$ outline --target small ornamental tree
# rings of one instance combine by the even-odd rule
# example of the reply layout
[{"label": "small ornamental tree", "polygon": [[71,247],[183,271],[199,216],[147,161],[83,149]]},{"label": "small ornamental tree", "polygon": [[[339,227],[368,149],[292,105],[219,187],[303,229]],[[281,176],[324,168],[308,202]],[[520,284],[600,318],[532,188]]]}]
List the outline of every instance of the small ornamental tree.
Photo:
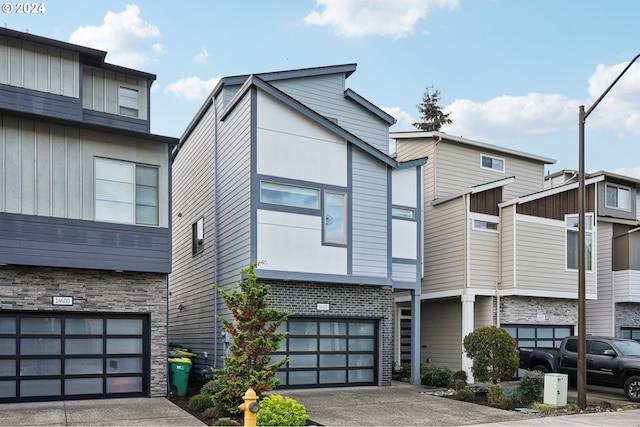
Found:
[{"label": "small ornamental tree", "polygon": [[464,347],[468,357],[474,361],[471,369],[475,379],[481,382],[488,382],[497,383],[501,381],[506,381],[511,379],[519,365],[519,358],[515,355],[516,345],[515,339],[510,336],[507,331],[501,328],[493,326],[482,327],[467,335],[464,339]]},{"label": "small ornamental tree", "polygon": [[229,414],[239,413],[238,406],[243,402],[242,397],[250,386],[258,395],[271,390],[278,385],[279,381],[275,376],[276,370],[289,360],[286,359],[270,364],[271,358],[269,354],[277,350],[286,333],[276,333],[276,331],[286,319],[286,312],[269,306],[270,286],[257,283],[255,271],[258,262],[252,262],[247,268],[240,271],[243,280],[236,280],[236,287],[230,286],[227,291],[217,287],[223,300],[233,316],[234,321],[219,317],[225,330],[232,338],[229,348],[229,355],[222,357],[225,366],[221,369],[213,368],[215,385],[212,400],[219,409]]}]

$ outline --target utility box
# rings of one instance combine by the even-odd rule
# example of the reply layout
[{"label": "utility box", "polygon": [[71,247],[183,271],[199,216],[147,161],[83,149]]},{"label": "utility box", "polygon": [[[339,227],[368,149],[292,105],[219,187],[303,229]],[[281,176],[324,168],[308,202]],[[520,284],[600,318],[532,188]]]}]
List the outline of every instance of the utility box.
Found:
[{"label": "utility box", "polygon": [[544,396],[543,403],[547,405],[558,407],[567,407],[567,401],[568,379],[568,374],[547,373],[544,377]]}]

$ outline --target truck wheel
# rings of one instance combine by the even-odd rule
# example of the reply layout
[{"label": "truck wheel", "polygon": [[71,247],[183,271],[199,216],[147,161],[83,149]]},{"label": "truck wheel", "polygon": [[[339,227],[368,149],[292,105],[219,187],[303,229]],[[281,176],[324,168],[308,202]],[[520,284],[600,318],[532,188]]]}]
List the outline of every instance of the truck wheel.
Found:
[{"label": "truck wheel", "polygon": [[637,376],[632,376],[628,378],[624,385],[624,392],[627,398],[632,401],[636,402],[640,402],[640,376],[636,375]]},{"label": "truck wheel", "polygon": [[536,371],[540,371],[544,373],[549,373],[550,371],[549,367],[545,365],[539,364],[541,365],[536,365],[530,370]]}]

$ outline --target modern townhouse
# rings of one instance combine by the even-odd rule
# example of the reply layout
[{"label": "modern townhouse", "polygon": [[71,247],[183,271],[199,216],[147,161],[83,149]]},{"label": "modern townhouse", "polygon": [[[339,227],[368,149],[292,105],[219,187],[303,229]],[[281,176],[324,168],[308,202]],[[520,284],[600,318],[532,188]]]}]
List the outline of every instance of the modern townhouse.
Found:
[{"label": "modern townhouse", "polygon": [[167,396],[167,308],[168,274],[171,270],[170,153],[178,139],[150,134],[150,88],[155,75],[105,63],[105,52],[0,27],[0,402]]},{"label": "modern townhouse", "polygon": [[[593,249],[587,252],[587,271],[595,275],[597,287],[597,299],[586,299],[586,334],[622,337],[640,340],[640,234],[640,198],[638,194],[640,183],[639,179],[601,171],[588,174],[587,181],[592,183],[596,204],[590,203],[592,215],[587,217],[595,228],[587,231],[587,236],[594,235],[587,242],[587,250],[592,245]],[[576,171],[561,171],[547,177],[548,187],[552,187],[551,191],[576,185]]]},{"label": "modern townhouse", "polygon": [[[514,256],[524,257],[534,274],[544,274],[547,267],[536,262],[539,255],[535,247],[527,259],[525,248],[516,253],[508,250],[508,233],[504,211],[503,202],[544,189],[545,165],[554,164],[555,160],[438,132],[399,132],[390,134],[396,142],[396,157],[400,162],[426,156],[430,159],[423,171],[424,231],[424,267],[419,318],[420,322],[421,363],[448,367],[453,370],[465,369],[470,376],[471,361],[464,356],[462,341],[466,335],[481,326],[510,324],[517,332],[531,324],[575,324],[576,304],[566,297],[574,296],[554,285],[552,280],[545,281],[546,287],[537,287],[523,280],[514,282],[514,268],[509,269]],[[397,294],[396,299],[396,341],[394,357],[397,364],[405,362],[407,348],[403,343],[418,332],[410,329],[410,321],[415,314],[408,302],[408,297]],[[518,275],[524,274],[525,268],[518,263]],[[567,335],[564,330],[554,333]]]},{"label": "modern townhouse", "polygon": [[[241,279],[238,272],[254,261],[265,262],[256,269],[258,281],[271,287],[271,304],[288,312],[287,337],[273,359],[289,356],[291,360],[277,373],[283,387],[386,385],[391,383],[392,361],[393,293],[401,289],[410,292],[409,302],[419,303],[422,254],[422,168],[426,161],[424,156],[400,163],[388,155],[388,130],[394,119],[345,85],[345,81],[356,69],[355,63],[331,66],[227,77],[221,79],[186,130],[173,155],[173,270],[169,279],[170,341],[187,347],[197,353],[194,370],[207,374],[212,367],[221,367],[228,340],[218,316],[230,316],[213,284],[226,287]],[[413,341],[413,361],[418,365],[418,339]],[[416,317],[415,331],[421,327]]]}]

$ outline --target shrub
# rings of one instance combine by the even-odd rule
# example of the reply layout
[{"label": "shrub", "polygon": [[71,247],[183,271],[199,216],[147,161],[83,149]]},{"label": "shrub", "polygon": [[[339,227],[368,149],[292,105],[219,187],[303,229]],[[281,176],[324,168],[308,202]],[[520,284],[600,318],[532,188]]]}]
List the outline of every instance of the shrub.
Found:
[{"label": "shrub", "polygon": [[467,382],[462,379],[458,379],[455,379],[454,385],[454,389],[457,390],[463,389],[467,387]]},{"label": "shrub", "polygon": [[392,374],[392,379],[398,381],[403,381],[407,382],[410,378],[411,368],[411,363],[405,362],[399,366],[395,365]]},{"label": "shrub", "polygon": [[269,395],[263,398],[261,402],[261,407],[257,415],[257,424],[260,426],[304,426],[308,418],[305,406],[299,403],[294,399],[277,395]]},{"label": "shrub", "polygon": [[544,390],[544,373],[537,371],[527,371],[521,379],[516,391],[515,400],[527,405],[541,398]]},{"label": "shrub", "polygon": [[494,384],[488,387],[487,396],[487,401],[490,406],[495,407],[500,407],[501,398],[504,396],[502,388],[498,385]]},{"label": "shrub", "polygon": [[544,415],[548,415],[553,413],[556,412],[556,408],[548,405],[543,404],[538,402],[534,402],[531,406],[531,409],[533,409]]},{"label": "shrub", "polygon": [[513,401],[510,397],[502,395],[500,399],[499,408],[505,410],[512,410],[516,407]]},{"label": "shrub", "polygon": [[200,391],[200,394],[214,395],[215,393],[219,391],[219,387],[217,383],[216,382],[212,380],[203,385]]},{"label": "shrub", "polygon": [[463,344],[468,357],[474,361],[471,370],[474,376],[475,380],[482,382],[489,382],[496,383],[502,381],[510,380],[518,367],[519,363],[519,358],[515,355],[516,341],[502,328],[491,326],[482,327],[467,335],[464,339]]},{"label": "shrub", "polygon": [[463,401],[470,402],[474,402],[475,397],[475,393],[470,390],[465,388],[466,389],[460,389],[455,392],[452,396],[453,399]]},{"label": "shrub", "polygon": [[192,411],[199,412],[203,411],[208,408],[213,406],[213,402],[210,395],[206,394],[198,394],[191,397],[188,403],[188,409]]},{"label": "shrub", "polygon": [[460,379],[466,382],[468,378],[467,373],[466,371],[462,370],[457,370],[453,375],[453,379],[455,380]]},{"label": "shrub", "polygon": [[449,368],[445,367],[430,366],[426,366],[421,368],[421,384],[424,385],[436,387],[443,387],[450,388],[453,384],[453,373]]}]

